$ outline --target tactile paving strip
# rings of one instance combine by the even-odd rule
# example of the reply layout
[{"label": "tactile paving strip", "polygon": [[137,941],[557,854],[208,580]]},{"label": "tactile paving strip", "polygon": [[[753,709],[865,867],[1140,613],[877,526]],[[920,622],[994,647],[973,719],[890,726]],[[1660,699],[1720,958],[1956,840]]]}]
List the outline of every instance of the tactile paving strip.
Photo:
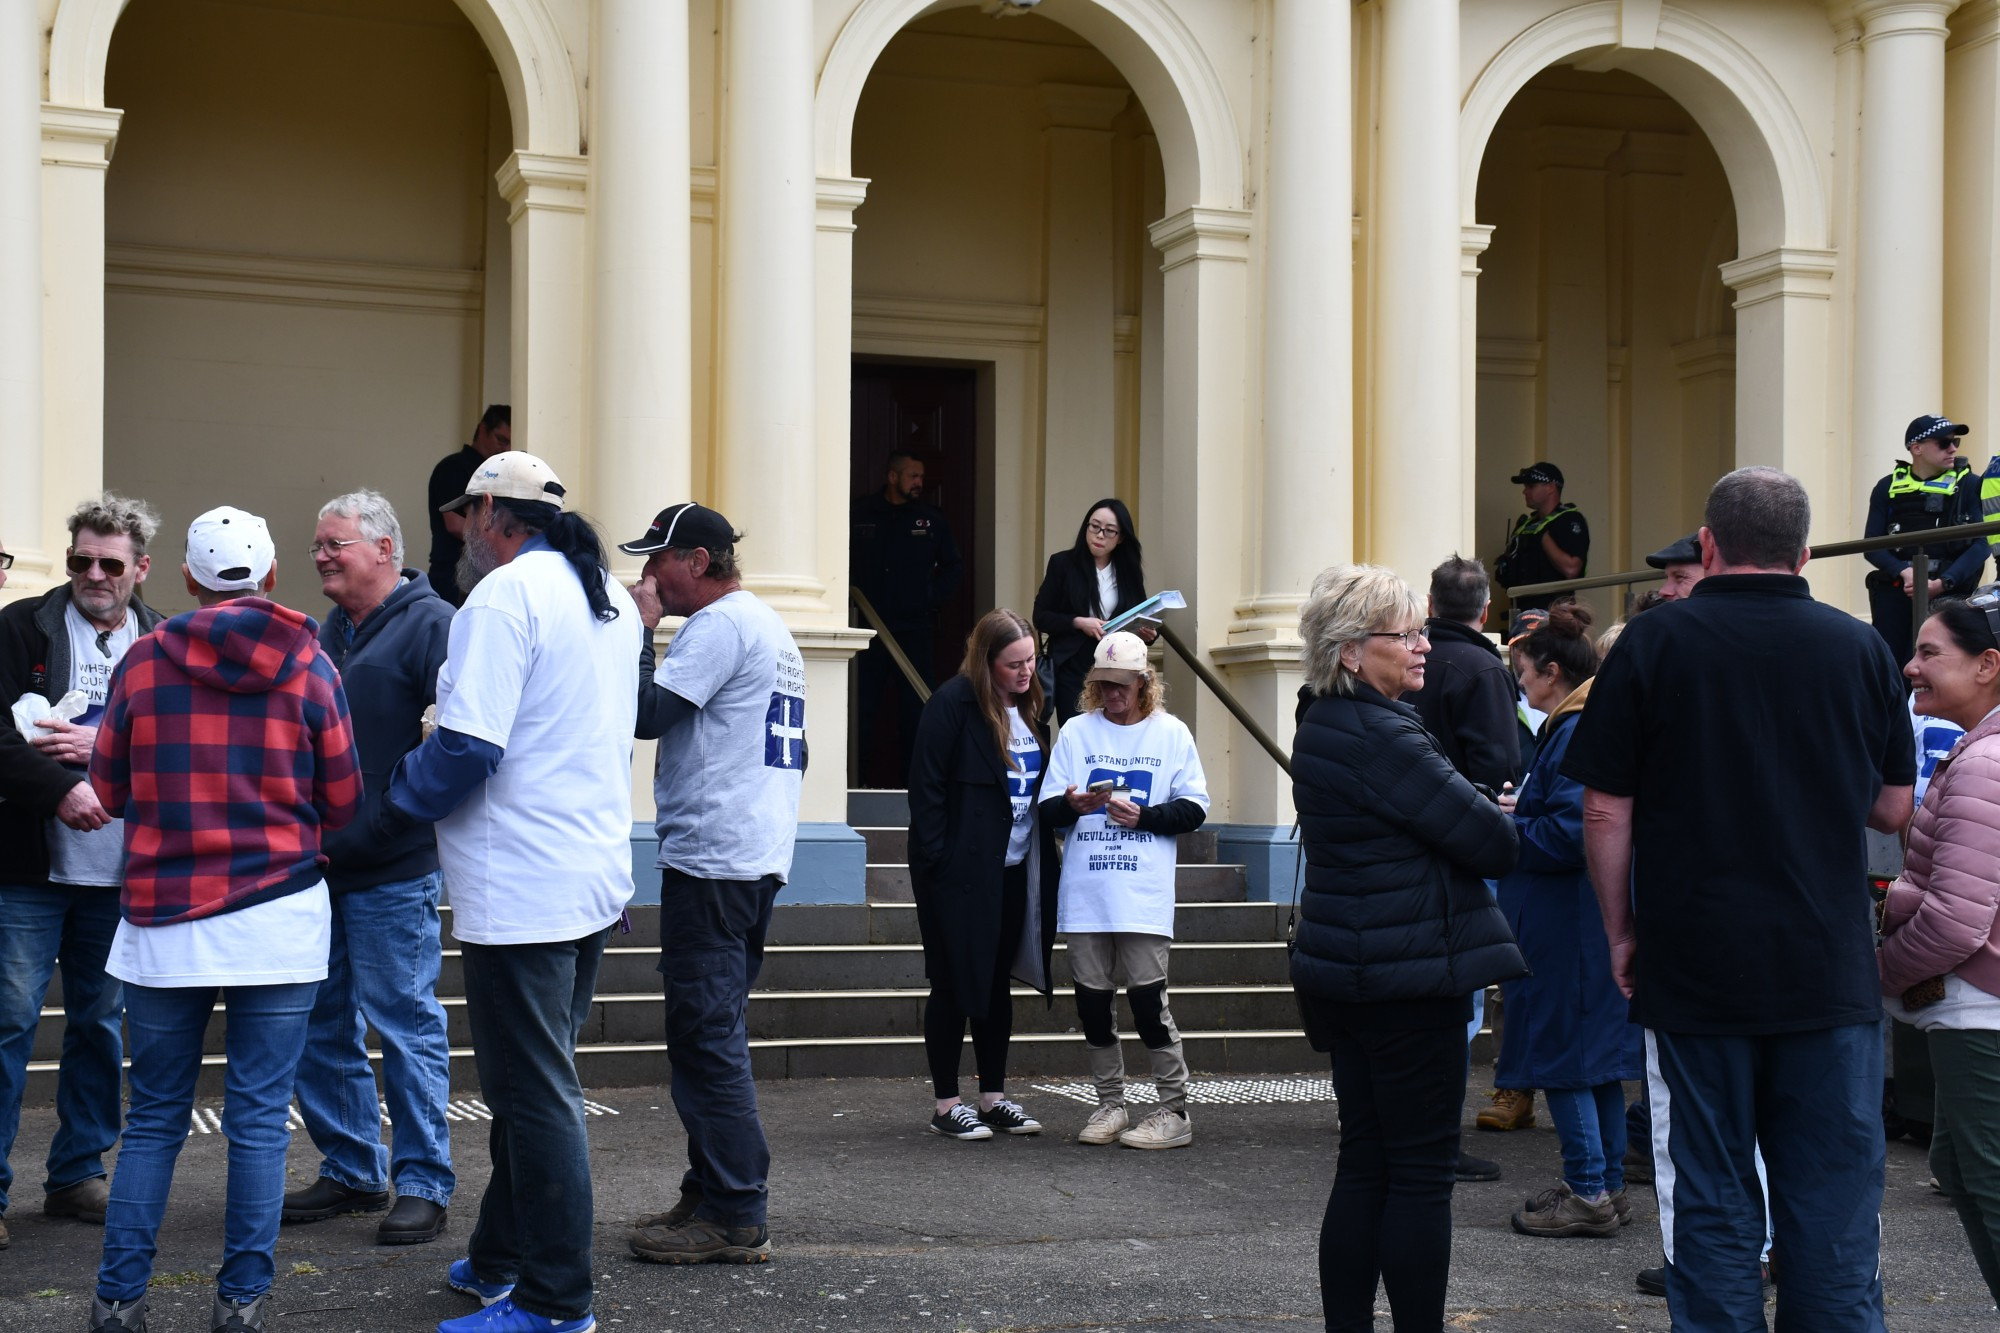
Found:
[{"label": "tactile paving strip", "polygon": [[[1299,1076],[1271,1078],[1215,1078],[1190,1080],[1187,1095],[1190,1104],[1267,1104],[1335,1101],[1330,1077]],[[1048,1093],[1094,1106],[1098,1099],[1094,1083],[1086,1080],[1037,1083],[1030,1085],[1034,1090]],[[1132,1103],[1152,1103],[1157,1101],[1157,1089],[1150,1083],[1127,1078],[1125,1098]]]},{"label": "tactile paving strip", "polygon": [[[461,1122],[493,1119],[490,1109],[479,1099],[452,1099],[446,1105],[445,1116],[448,1121]],[[219,1134],[222,1128],[221,1107],[196,1107],[191,1114],[189,1136]],[[586,1099],[583,1104],[586,1114],[591,1116],[620,1115],[617,1109]],[[287,1129],[295,1133],[303,1131],[305,1127],[297,1109],[295,1105],[288,1110]],[[392,1124],[385,1103],[379,1107],[381,1122],[385,1127]]]}]

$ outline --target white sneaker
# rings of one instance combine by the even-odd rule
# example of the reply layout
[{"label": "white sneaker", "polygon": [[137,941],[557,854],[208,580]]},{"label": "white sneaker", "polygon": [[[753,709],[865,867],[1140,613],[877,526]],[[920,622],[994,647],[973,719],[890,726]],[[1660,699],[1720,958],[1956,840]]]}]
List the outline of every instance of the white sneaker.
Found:
[{"label": "white sneaker", "polygon": [[1130,1122],[1126,1107],[1122,1102],[1101,1104],[1093,1111],[1084,1128],[1077,1136],[1077,1142],[1088,1145],[1108,1145],[1127,1129]]},{"label": "white sneaker", "polygon": [[1118,1141],[1123,1146],[1140,1149],[1167,1149],[1183,1147],[1191,1143],[1193,1137],[1190,1118],[1164,1107],[1157,1107],[1138,1125],[1118,1135]]}]

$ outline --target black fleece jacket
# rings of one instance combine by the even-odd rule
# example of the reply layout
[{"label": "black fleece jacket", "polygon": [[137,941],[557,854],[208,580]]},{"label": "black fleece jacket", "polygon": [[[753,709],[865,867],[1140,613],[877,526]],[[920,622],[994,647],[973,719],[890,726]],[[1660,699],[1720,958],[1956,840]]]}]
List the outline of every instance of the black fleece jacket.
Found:
[{"label": "black fleece jacket", "polygon": [[1456,622],[1431,618],[1425,630],[1431,644],[1424,687],[1402,699],[1413,706],[1446,760],[1469,781],[1498,792],[1506,782],[1519,783],[1523,773],[1516,681],[1497,648],[1482,633]]}]

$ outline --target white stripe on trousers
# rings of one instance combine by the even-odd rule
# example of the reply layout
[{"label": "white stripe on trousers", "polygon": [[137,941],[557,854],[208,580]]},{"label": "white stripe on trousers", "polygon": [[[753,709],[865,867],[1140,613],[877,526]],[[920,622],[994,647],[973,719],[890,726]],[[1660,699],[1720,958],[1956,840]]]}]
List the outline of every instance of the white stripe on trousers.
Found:
[{"label": "white stripe on trousers", "polygon": [[[1655,1178],[1655,1192],[1666,1262],[1671,1266],[1674,1261],[1674,1190],[1677,1174],[1668,1146],[1671,1115],[1671,1095],[1660,1068],[1657,1040],[1653,1030],[1645,1028],[1647,1087],[1651,1113],[1651,1125]],[[1772,1240],[1772,1221],[1769,1200],[1768,1172],[1759,1146],[1753,1148],[1754,1164],[1763,1198],[1766,1223],[1764,1244],[1760,1258],[1768,1262]]]}]

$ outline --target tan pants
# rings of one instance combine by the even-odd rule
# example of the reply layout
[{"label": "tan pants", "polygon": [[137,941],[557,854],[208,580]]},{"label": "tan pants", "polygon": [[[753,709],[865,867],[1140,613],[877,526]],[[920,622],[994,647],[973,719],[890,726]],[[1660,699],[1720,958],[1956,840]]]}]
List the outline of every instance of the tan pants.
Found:
[{"label": "tan pants", "polygon": [[[1133,933],[1073,933],[1066,936],[1071,972],[1088,1043],[1094,1021],[1085,1010],[1094,1001],[1083,992],[1096,992],[1108,1009],[1108,999],[1122,979],[1142,1041],[1148,1046],[1160,1104],[1184,1114],[1188,1073],[1181,1038],[1166,1001],[1165,985],[1171,940],[1163,936]],[[1108,1045],[1086,1044],[1100,1104],[1124,1101],[1124,1065],[1114,1021]],[[1156,1000],[1157,1016],[1151,1011]]]}]

